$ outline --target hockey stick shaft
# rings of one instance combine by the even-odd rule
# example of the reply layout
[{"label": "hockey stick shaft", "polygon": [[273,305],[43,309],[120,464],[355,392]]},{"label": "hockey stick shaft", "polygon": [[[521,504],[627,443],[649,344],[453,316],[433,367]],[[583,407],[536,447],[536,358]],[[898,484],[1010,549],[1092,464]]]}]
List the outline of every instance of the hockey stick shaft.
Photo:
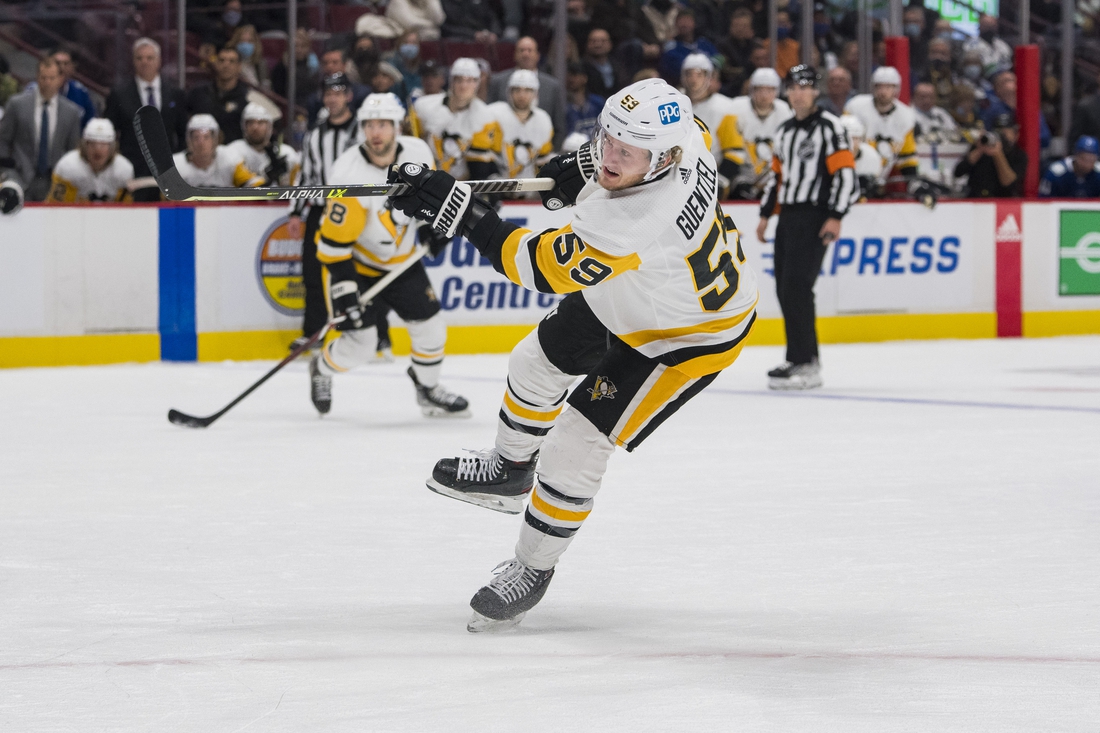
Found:
[{"label": "hockey stick shaft", "polygon": [[[136,136],[144,158],[158,185],[170,201],[266,201],[400,195],[410,191],[408,184],[377,184],[302,186],[276,186],[247,188],[227,187],[196,187],[186,182],[175,166],[170,145],[159,111],[153,106],[144,106],[137,111],[134,120]],[[555,183],[553,179],[545,178],[507,179],[466,182],[474,194],[493,194],[552,190]]]},{"label": "hockey stick shaft", "polygon": [[[168,418],[173,424],[195,428],[205,428],[214,422],[243,400],[276,373],[321,341],[332,327],[344,318],[340,317],[330,320],[304,343],[295,348],[281,361],[258,380],[219,411],[206,417],[191,416],[174,409],[169,409]],[[428,251],[426,247],[419,247],[409,258],[390,271],[360,296],[360,303],[367,305],[403,273],[422,259]]]}]

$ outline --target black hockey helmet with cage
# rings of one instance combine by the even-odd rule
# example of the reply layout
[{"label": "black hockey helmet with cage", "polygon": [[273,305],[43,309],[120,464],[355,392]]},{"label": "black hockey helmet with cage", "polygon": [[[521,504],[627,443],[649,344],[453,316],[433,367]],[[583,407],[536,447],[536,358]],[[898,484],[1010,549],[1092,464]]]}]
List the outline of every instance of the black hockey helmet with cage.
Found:
[{"label": "black hockey helmet with cage", "polygon": [[790,68],[786,80],[788,86],[812,86],[816,87],[820,79],[820,75],[816,71],[813,66],[806,64],[800,64]]}]

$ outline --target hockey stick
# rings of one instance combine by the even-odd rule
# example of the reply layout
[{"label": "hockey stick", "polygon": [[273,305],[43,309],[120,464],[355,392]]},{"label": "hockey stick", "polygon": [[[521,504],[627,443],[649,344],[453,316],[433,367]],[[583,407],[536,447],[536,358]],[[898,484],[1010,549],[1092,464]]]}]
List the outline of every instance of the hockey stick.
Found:
[{"label": "hockey stick", "polygon": [[[281,369],[320,342],[331,328],[344,318],[339,317],[328,322],[305,342],[294,349],[280,362],[256,382],[216,413],[203,417],[189,415],[174,409],[169,409],[168,418],[171,423],[182,426],[194,428],[204,428],[209,426],[259,387]],[[375,297],[398,277],[425,256],[428,251],[426,247],[420,247],[409,258],[390,271],[359,297],[363,305],[369,304]]]},{"label": "hockey stick", "polygon": [[[175,166],[170,145],[159,111],[154,106],[142,106],[134,116],[134,126],[139,146],[150,170],[167,199],[173,201],[260,201],[398,195],[409,192],[408,184],[323,185],[310,187],[280,186],[246,188],[226,187],[196,187],[186,182]],[[517,192],[548,191],[554,187],[554,180],[546,178],[466,181],[474,194],[497,194]]]}]

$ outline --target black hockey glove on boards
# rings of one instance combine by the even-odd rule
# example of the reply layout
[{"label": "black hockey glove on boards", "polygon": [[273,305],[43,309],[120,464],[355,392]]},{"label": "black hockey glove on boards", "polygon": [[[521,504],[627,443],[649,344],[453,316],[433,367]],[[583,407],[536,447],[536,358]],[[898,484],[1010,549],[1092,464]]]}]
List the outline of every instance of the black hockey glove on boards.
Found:
[{"label": "black hockey glove on boards", "polygon": [[595,174],[595,163],[591,151],[592,142],[583,144],[576,152],[557,156],[545,164],[538,172],[538,177],[551,178],[556,182],[554,188],[540,193],[544,207],[550,210],[555,210],[574,205],[580,192],[586,184]]},{"label": "black hockey glove on boards", "polygon": [[417,163],[405,163],[392,166],[388,174],[387,183],[408,183],[412,190],[404,195],[395,195],[390,198],[393,207],[409,216],[429,223],[438,235],[450,238],[461,232],[464,224],[469,215],[473,198],[470,187],[443,171],[435,171]]},{"label": "black hockey glove on boards", "polygon": [[277,143],[273,142],[264,150],[269,156],[270,163],[264,172],[265,177],[269,185],[273,184],[277,185],[280,178],[289,171],[288,162],[286,156],[280,155],[280,149]]}]

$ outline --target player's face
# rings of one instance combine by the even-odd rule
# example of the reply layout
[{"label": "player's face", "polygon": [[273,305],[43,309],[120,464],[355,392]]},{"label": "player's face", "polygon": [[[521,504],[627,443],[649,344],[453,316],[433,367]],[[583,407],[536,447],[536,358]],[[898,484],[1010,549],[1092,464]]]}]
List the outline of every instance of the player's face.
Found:
[{"label": "player's face", "polygon": [[480,79],[475,77],[459,77],[452,78],[450,92],[459,104],[463,105],[470,102],[476,95],[479,87]]},{"label": "player's face", "polygon": [[396,138],[396,129],[392,120],[382,120],[375,119],[364,121],[363,126],[364,143],[371,154],[377,156],[386,156],[393,150]]},{"label": "player's face", "polygon": [[246,141],[251,145],[256,146],[263,146],[269,143],[272,132],[272,123],[265,120],[246,120],[244,132]]},{"label": "player's face", "polygon": [[201,161],[206,162],[213,158],[217,143],[216,134],[209,130],[192,130],[188,136],[188,149],[194,161]]},{"label": "player's face", "polygon": [[817,95],[817,91],[813,86],[796,84],[788,87],[788,101],[792,109],[797,114],[804,114],[809,112],[812,108],[816,100]]},{"label": "player's face", "polygon": [[530,110],[534,102],[537,92],[533,89],[515,87],[510,90],[512,103],[513,108],[518,111],[526,111]]},{"label": "player's face", "polygon": [[873,94],[874,100],[877,105],[883,106],[891,104],[896,100],[898,92],[898,86],[891,84],[876,84],[873,89]]},{"label": "player's face", "polygon": [[100,141],[85,141],[85,154],[88,162],[92,169],[98,171],[106,167],[106,165],[114,149],[114,144]]},{"label": "player's face", "polygon": [[752,88],[752,100],[755,106],[760,109],[769,109],[774,105],[778,92],[777,88],[766,86],[757,86]]},{"label": "player's face", "polygon": [[1074,165],[1080,175],[1093,170],[1098,160],[1098,156],[1094,154],[1082,151],[1074,154]]},{"label": "player's face", "polygon": [[694,69],[687,69],[682,72],[682,83],[689,97],[693,99],[706,95],[709,90],[710,74],[703,69]]},{"label": "player's face", "polygon": [[598,183],[607,190],[621,190],[640,183],[648,172],[651,161],[650,151],[618,141],[605,136],[602,143],[601,158],[601,167],[598,177]]}]

